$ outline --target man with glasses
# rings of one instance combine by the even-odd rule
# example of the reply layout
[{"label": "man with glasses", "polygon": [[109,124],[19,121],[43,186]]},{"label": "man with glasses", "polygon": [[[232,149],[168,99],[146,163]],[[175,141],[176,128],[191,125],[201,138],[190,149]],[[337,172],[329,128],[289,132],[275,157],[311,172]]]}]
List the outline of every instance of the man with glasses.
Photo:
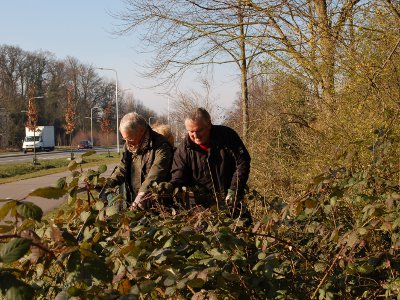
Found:
[{"label": "man with glasses", "polygon": [[183,141],[175,150],[171,173],[172,178],[171,182],[174,186],[190,188],[193,192],[196,203],[206,208],[216,205],[221,207],[226,204],[232,212],[234,217],[240,215],[247,218],[251,223],[251,216],[242,204],[245,186],[249,176],[250,168],[250,156],[244,144],[237,133],[232,129],[228,127],[220,125],[212,125],[209,113],[203,108],[198,108],[186,115],[185,120],[185,126],[188,133]]},{"label": "man with glasses", "polygon": [[121,119],[119,129],[123,139],[125,140],[122,156],[119,164],[111,176],[107,187],[113,188],[124,183],[125,185],[126,199],[128,204],[132,210],[138,209],[145,209],[151,206],[151,196],[150,187],[155,182],[164,182],[170,180],[170,171],[173,155],[173,151],[172,147],[166,139],[160,134],[152,130],[144,118],[134,112],[127,114]]}]

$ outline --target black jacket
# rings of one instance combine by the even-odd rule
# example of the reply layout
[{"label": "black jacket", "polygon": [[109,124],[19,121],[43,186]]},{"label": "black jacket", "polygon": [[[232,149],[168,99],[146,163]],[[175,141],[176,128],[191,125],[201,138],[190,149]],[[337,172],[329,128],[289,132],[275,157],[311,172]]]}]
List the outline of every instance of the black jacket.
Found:
[{"label": "black jacket", "polygon": [[221,194],[225,195],[228,189],[234,190],[240,198],[243,196],[245,186],[249,176],[250,170],[250,156],[244,144],[236,132],[232,129],[228,127],[220,125],[213,125],[210,134],[210,147],[208,151],[201,148],[196,144],[191,141],[188,135],[175,151],[171,172],[171,183],[177,186],[197,186],[205,188],[211,195]]},{"label": "black jacket", "polygon": [[155,132],[149,127],[149,140],[142,153],[139,153],[133,161],[132,158],[132,153],[126,149],[126,144],[124,148],[120,162],[116,170],[111,177],[111,181],[108,187],[113,187],[125,183],[126,197],[128,203],[131,203],[139,192],[146,192],[153,182],[164,182],[170,180],[170,172],[173,154],[173,149],[164,136]]}]

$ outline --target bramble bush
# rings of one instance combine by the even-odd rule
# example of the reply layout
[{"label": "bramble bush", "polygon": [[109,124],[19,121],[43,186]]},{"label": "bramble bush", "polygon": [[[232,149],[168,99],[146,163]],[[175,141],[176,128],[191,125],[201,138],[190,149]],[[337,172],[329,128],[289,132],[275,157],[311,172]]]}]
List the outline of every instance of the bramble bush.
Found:
[{"label": "bramble bush", "polygon": [[[264,199],[255,191],[248,192],[246,199],[254,218],[252,226],[246,226],[242,219],[231,218],[228,211],[222,207],[209,209],[196,208],[185,210],[158,205],[151,211],[132,211],[121,209],[123,198],[116,194],[110,206],[99,199],[98,186],[105,186],[107,179],[101,176],[106,170],[106,165],[94,170],[83,171],[80,165],[83,157],[95,153],[90,151],[70,162],[71,175],[59,180],[56,186],[37,189],[22,200],[4,199],[0,212],[0,219],[4,220],[0,227],[0,291],[5,299],[269,299],[400,299],[399,255],[400,199],[398,172],[384,158],[376,160],[368,167],[353,167],[338,166],[315,178],[310,187],[295,199]],[[65,194],[71,210],[60,210],[52,220],[42,219],[43,211],[29,200],[29,195],[57,199]],[[154,186],[154,196],[162,202],[161,186]]]}]

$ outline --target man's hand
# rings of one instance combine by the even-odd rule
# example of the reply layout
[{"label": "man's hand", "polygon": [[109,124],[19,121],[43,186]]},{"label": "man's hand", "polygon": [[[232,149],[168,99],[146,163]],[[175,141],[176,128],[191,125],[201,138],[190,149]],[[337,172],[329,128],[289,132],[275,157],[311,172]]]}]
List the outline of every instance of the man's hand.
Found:
[{"label": "man's hand", "polygon": [[151,207],[151,193],[149,192],[139,192],[135,199],[130,208],[130,210],[135,210],[139,209],[143,210],[147,209]]},{"label": "man's hand", "polygon": [[226,201],[227,206],[231,206],[234,205],[235,199],[235,191],[230,189],[228,189],[227,194],[225,198],[225,203]]}]

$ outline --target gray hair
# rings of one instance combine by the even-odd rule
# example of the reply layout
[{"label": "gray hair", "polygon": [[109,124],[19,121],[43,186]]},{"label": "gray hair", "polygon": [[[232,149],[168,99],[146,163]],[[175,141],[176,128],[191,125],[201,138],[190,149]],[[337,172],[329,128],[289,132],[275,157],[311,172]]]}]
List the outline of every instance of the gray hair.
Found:
[{"label": "gray hair", "polygon": [[143,129],[147,127],[147,123],[145,119],[134,111],[123,116],[120,122],[119,129],[121,131],[128,131],[134,133],[136,133],[138,129],[142,128]]},{"label": "gray hair", "polygon": [[211,119],[210,115],[207,111],[206,109],[199,107],[185,114],[185,120],[199,121],[203,121],[205,123],[211,123]]}]

